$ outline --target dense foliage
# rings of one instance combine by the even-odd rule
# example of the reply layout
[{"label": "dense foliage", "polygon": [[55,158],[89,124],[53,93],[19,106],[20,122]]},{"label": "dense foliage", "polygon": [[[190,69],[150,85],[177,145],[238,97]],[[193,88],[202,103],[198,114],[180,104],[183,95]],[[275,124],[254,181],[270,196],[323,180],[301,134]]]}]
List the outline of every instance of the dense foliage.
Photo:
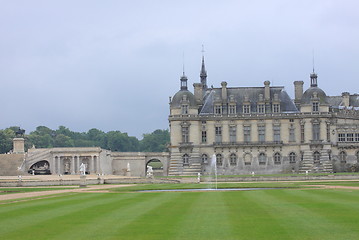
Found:
[{"label": "dense foliage", "polygon": [[[75,132],[61,125],[57,130],[53,130],[45,126],[38,126],[35,131],[25,135],[26,149],[34,146],[38,148],[67,147],[99,147],[113,151],[132,152],[136,151],[149,152],[158,152],[167,151],[167,146],[169,143],[170,139],[168,130],[156,130],[153,132],[148,134],[144,134],[142,140],[138,140],[136,137],[130,136],[126,133],[123,133],[119,131],[114,131],[104,132],[98,129],[94,128],[86,132]],[[18,127],[10,127],[0,131],[0,153],[8,153],[12,148],[12,139],[15,137]]]}]

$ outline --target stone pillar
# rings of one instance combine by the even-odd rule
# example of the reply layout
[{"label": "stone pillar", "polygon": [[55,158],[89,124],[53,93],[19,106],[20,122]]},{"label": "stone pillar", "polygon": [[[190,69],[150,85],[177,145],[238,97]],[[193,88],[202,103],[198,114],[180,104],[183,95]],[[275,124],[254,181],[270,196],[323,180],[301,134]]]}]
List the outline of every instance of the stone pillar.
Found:
[{"label": "stone pillar", "polygon": [[91,156],[90,167],[89,165],[90,170],[90,174],[95,173],[94,170],[95,172],[94,167],[94,156],[93,155]]},{"label": "stone pillar", "polygon": [[55,163],[56,159],[55,156],[53,156],[52,161],[51,163],[50,161],[50,168],[51,174],[56,174]]},{"label": "stone pillar", "polygon": [[13,141],[13,153],[17,154],[21,154],[25,153],[24,148],[24,140],[25,142],[24,138],[14,138]]},{"label": "stone pillar", "polygon": [[71,170],[71,174],[74,175],[75,173],[75,159],[74,158],[76,157],[72,156],[70,170]]},{"label": "stone pillar", "polygon": [[76,173],[79,174],[80,174],[79,170],[80,166],[80,156],[75,157],[77,158],[76,163]]}]

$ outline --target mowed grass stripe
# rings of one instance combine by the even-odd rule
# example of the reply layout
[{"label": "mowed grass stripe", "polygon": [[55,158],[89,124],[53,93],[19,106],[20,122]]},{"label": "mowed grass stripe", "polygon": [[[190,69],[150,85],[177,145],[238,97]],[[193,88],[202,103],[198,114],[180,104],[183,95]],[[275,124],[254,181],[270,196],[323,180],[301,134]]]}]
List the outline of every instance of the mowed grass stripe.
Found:
[{"label": "mowed grass stripe", "polygon": [[[134,221],[124,226],[118,227],[118,230],[116,234],[121,239],[176,239],[177,233],[183,230],[181,227],[181,223],[187,221],[187,216],[191,214],[192,206],[197,200],[199,194],[189,194],[185,192],[167,192],[165,193],[161,193],[167,201],[163,202],[155,208],[145,212]],[[143,204],[147,206],[147,203]]]},{"label": "mowed grass stripe", "polygon": [[[338,191],[333,189],[323,189],[321,190],[308,190],[297,192],[287,192],[295,198],[299,205],[310,210],[310,211],[326,219],[332,235],[337,234],[336,237],[346,237],[346,239],[359,239],[359,209],[358,202],[359,204],[358,191],[351,192],[352,196],[348,196],[348,192],[342,191],[343,190]],[[353,196],[357,198],[355,202]],[[305,202],[306,200],[310,200],[309,202]],[[322,224],[322,221],[317,224]],[[332,225],[336,226],[333,229]]]},{"label": "mowed grass stripe", "polygon": [[[307,194],[307,190],[273,190],[269,191],[257,191],[256,198],[261,204],[269,209],[273,219],[276,219],[282,226],[286,228],[292,239],[358,239],[358,231],[350,227],[350,230],[343,225],[341,225],[337,219],[329,216],[329,214],[323,214],[323,211],[340,211],[340,201],[337,205],[332,205],[333,209],[323,206],[322,200],[313,198]],[[345,217],[345,212],[343,212],[336,217],[339,218]],[[312,190],[316,192],[321,190]],[[321,207],[322,210],[318,211]]]},{"label": "mowed grass stripe", "polygon": [[224,193],[224,198],[226,201],[227,207],[229,210],[228,214],[232,225],[231,233],[234,239],[246,240],[247,239],[291,239],[290,234],[285,227],[282,226],[272,214],[270,209],[257,200],[261,196],[256,193],[262,190],[256,190],[254,191],[228,192]]},{"label": "mowed grass stripe", "polygon": [[[128,193],[127,195],[132,196],[125,205],[116,203],[111,206],[107,206],[107,212],[94,210],[92,213],[88,213],[85,217],[86,221],[81,224],[76,223],[72,225],[72,228],[68,228],[58,234],[54,239],[128,239],[123,237],[122,231],[127,228],[147,213],[169,201],[174,201],[181,193],[168,194],[164,193]],[[122,194],[114,194],[115,196]],[[154,221],[153,217],[150,221]],[[77,230],[81,228],[81,232]]]},{"label": "mowed grass stripe", "polygon": [[196,196],[193,202],[187,206],[188,208],[185,215],[179,223],[177,230],[172,237],[174,239],[208,239],[206,240],[215,239],[231,239],[231,223],[229,218],[228,220],[228,215],[231,210],[227,208],[226,202],[223,198],[223,192],[207,192],[197,193],[186,193],[190,196]]},{"label": "mowed grass stripe", "polygon": [[[28,239],[33,239],[42,237],[46,238],[50,236],[53,237],[64,232],[68,228],[74,228],[81,225],[88,218],[86,217],[94,218],[102,214],[101,210],[93,213],[102,206],[106,206],[110,205],[108,209],[112,209],[114,205],[126,206],[126,200],[134,196],[131,195],[113,194],[82,193],[70,196],[63,202],[56,202],[56,204],[47,204],[45,202],[43,207],[22,209],[26,215],[20,214],[23,216],[19,217],[13,216],[13,218],[8,218],[1,224],[0,234],[4,237],[11,239],[21,239],[22,236],[26,235]],[[45,200],[51,203],[52,199]],[[50,208],[47,206],[53,206]]]},{"label": "mowed grass stripe", "polygon": [[[42,198],[26,199],[25,201],[21,201],[9,202],[2,204],[0,204],[0,215],[3,215],[9,213],[10,215],[12,211],[18,211],[22,212],[22,210],[20,209],[33,208],[44,207],[45,205],[49,207],[49,208],[53,207],[50,205],[58,205],[56,204],[60,202],[62,203],[68,201],[73,201],[75,200],[70,197],[71,198],[68,197],[77,193],[73,193],[69,194],[65,193],[66,194],[57,194],[50,197],[49,198],[46,196]],[[82,197],[87,199],[90,198],[96,198],[96,196],[84,195]],[[78,201],[81,201],[81,198],[77,198]]]},{"label": "mowed grass stripe", "polygon": [[13,231],[18,231],[19,228],[23,228],[27,226],[38,222],[42,222],[52,218],[52,213],[56,215],[60,215],[65,214],[68,212],[72,212],[74,208],[79,208],[83,207],[83,202],[93,201],[95,204],[98,200],[98,196],[93,195],[89,194],[85,195],[75,194],[77,195],[68,195],[60,198],[40,199],[23,202],[14,203],[9,205],[5,204],[0,206],[0,233],[4,234],[5,233]]}]

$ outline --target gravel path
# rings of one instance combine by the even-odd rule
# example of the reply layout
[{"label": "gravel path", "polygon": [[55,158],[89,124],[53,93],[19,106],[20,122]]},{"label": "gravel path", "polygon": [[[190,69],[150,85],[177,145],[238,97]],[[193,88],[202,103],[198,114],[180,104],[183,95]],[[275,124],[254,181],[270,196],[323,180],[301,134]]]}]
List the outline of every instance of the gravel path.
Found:
[{"label": "gravel path", "polygon": [[[123,184],[119,185],[90,185],[85,188],[79,188],[79,187],[71,189],[55,190],[43,191],[35,192],[17,193],[0,195],[0,201],[5,200],[14,200],[22,198],[28,198],[39,197],[49,195],[59,194],[66,193],[88,192],[109,192],[104,190],[106,190],[106,189],[122,187],[133,186],[133,184]],[[48,188],[52,188],[54,187],[50,187]]]}]

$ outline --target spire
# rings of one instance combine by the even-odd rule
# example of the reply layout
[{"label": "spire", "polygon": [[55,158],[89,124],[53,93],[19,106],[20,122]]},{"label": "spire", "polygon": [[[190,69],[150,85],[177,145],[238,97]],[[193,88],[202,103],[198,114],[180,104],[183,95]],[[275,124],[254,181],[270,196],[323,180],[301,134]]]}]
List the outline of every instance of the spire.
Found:
[{"label": "spire", "polygon": [[317,77],[318,77],[316,73],[315,72],[314,56],[314,49],[313,52],[313,64],[312,62],[313,66],[313,71],[310,75],[311,83],[311,87],[316,87],[318,86],[317,81]]},{"label": "spire", "polygon": [[204,47],[202,44],[202,63],[200,75],[201,82],[204,90],[208,89],[207,88],[207,73],[205,69],[204,53]]}]

